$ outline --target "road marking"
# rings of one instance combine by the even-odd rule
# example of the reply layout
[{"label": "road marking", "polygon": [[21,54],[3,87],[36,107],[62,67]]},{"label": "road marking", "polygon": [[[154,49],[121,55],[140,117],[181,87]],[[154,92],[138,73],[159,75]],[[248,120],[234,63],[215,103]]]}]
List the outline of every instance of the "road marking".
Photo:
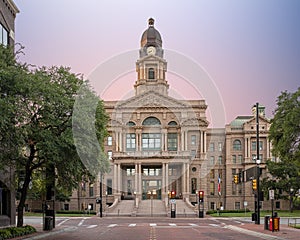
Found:
[{"label": "road marking", "polygon": [[58,224],[56,225],[59,226],[60,226],[69,220],[71,220],[69,218],[64,220]]},{"label": "road marking", "polygon": [[188,224],[193,227],[197,227],[199,225],[192,223]]},{"label": "road marking", "polygon": [[84,223],[85,219],[83,219],[79,222],[78,226],[80,226]]},{"label": "road marking", "polygon": [[208,224],[211,226],[216,227],[220,227],[220,225],[216,224]]},{"label": "road marking", "polygon": [[107,227],[110,228],[112,228],[118,225],[116,224],[111,224]]},{"label": "road marking", "polygon": [[156,227],[158,225],[154,223],[150,223],[150,225],[149,223],[150,227]]},{"label": "road marking", "polygon": [[135,224],[130,224],[127,226],[131,227],[135,227],[137,225]]},{"label": "road marking", "polygon": [[98,226],[96,225],[90,225],[86,227],[88,228],[91,229],[89,228],[94,228]]},{"label": "road marking", "polygon": [[169,226],[176,227],[177,225],[173,223],[169,223]]}]

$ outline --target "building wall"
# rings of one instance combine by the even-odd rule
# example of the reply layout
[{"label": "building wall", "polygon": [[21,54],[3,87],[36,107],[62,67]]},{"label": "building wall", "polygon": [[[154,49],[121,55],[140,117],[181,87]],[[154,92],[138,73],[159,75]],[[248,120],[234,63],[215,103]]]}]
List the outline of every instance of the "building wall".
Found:
[{"label": "building wall", "polygon": [[[1,193],[0,200],[0,226],[15,225],[16,214],[15,199],[15,194],[14,181],[14,169],[10,168],[7,168],[0,172],[0,195]],[[3,41],[3,37],[0,40],[0,44],[10,45],[13,46],[14,44],[14,31],[15,19],[16,15],[19,11],[12,0],[0,0],[0,29],[1,33],[0,36],[3,36],[4,31],[7,35],[8,40]]]}]

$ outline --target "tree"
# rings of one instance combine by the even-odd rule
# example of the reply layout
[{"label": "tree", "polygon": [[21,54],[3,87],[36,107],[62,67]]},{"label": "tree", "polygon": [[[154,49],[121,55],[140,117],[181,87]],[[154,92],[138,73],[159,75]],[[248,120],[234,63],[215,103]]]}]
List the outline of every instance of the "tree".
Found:
[{"label": "tree", "polygon": [[292,212],[293,206],[293,199],[295,199],[295,195],[300,188],[300,88],[294,93],[283,92],[277,99],[277,106],[274,117],[271,121],[270,133],[269,137],[272,143],[273,147],[272,151],[274,156],[280,160],[278,161],[268,161],[267,164],[268,169],[273,178],[269,179],[268,183],[270,187],[276,188],[288,193],[290,201],[290,209]]},{"label": "tree", "polygon": [[[78,181],[82,175],[92,175],[88,172],[91,168],[82,162],[82,158],[78,154],[75,144],[74,132],[72,128],[72,121],[75,101],[78,96],[81,88],[85,88],[85,93],[89,95],[96,104],[97,108],[93,111],[90,106],[86,106],[86,112],[92,115],[87,118],[94,118],[93,127],[97,137],[92,144],[98,146],[97,150],[103,154],[101,143],[106,135],[106,130],[107,118],[102,103],[83,78],[70,72],[70,68],[60,67],[55,67],[47,68],[45,67],[29,69],[27,63],[22,65],[14,60],[13,54],[6,50],[0,49],[0,59],[8,59],[9,61],[0,61],[1,67],[0,77],[1,81],[1,109],[6,111],[0,122],[0,130],[5,134],[1,139],[1,150],[6,148],[5,152],[0,154],[0,162],[4,165],[8,165],[8,160],[15,167],[17,171],[22,173],[22,178],[19,182],[20,196],[18,208],[18,226],[23,226],[23,212],[30,182],[34,172],[43,170],[52,169],[51,176],[46,170],[46,186],[53,183],[53,180],[62,188],[70,191],[77,186]],[[94,160],[95,165],[107,165],[108,159],[99,157]],[[89,151],[88,141],[82,143],[81,152]],[[95,115],[103,117],[95,119]],[[79,96],[84,99],[84,95]]]}]

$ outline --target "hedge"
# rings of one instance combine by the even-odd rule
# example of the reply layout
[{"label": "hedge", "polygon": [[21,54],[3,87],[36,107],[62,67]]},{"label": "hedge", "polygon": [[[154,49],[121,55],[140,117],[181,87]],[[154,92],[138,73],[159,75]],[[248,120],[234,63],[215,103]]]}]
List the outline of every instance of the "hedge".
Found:
[{"label": "hedge", "polygon": [[[225,213],[244,213],[245,211],[244,209],[239,209],[241,210],[218,210],[220,211],[214,210],[210,210],[206,211],[207,216],[208,215],[220,212]],[[249,211],[251,210],[247,209],[246,208],[246,212],[251,212]]]},{"label": "hedge", "polygon": [[36,229],[34,227],[27,225],[26,226],[20,227],[9,227],[0,229],[0,240],[9,239],[26,235],[31,234],[36,232]]}]

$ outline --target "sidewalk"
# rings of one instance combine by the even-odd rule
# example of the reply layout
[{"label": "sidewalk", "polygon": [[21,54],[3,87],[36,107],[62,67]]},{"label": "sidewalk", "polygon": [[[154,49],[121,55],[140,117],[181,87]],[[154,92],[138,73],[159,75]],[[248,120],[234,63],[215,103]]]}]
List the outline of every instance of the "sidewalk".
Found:
[{"label": "sidewalk", "polygon": [[289,227],[285,224],[281,224],[280,227],[279,231],[275,231],[273,232],[269,230],[264,230],[264,224],[256,225],[258,224],[250,223],[246,223],[244,224],[239,226],[240,230],[241,228],[243,232],[249,230],[256,233],[258,235],[256,236],[264,237],[264,235],[267,235],[265,239],[299,239],[300,235],[300,230],[295,228]]}]

